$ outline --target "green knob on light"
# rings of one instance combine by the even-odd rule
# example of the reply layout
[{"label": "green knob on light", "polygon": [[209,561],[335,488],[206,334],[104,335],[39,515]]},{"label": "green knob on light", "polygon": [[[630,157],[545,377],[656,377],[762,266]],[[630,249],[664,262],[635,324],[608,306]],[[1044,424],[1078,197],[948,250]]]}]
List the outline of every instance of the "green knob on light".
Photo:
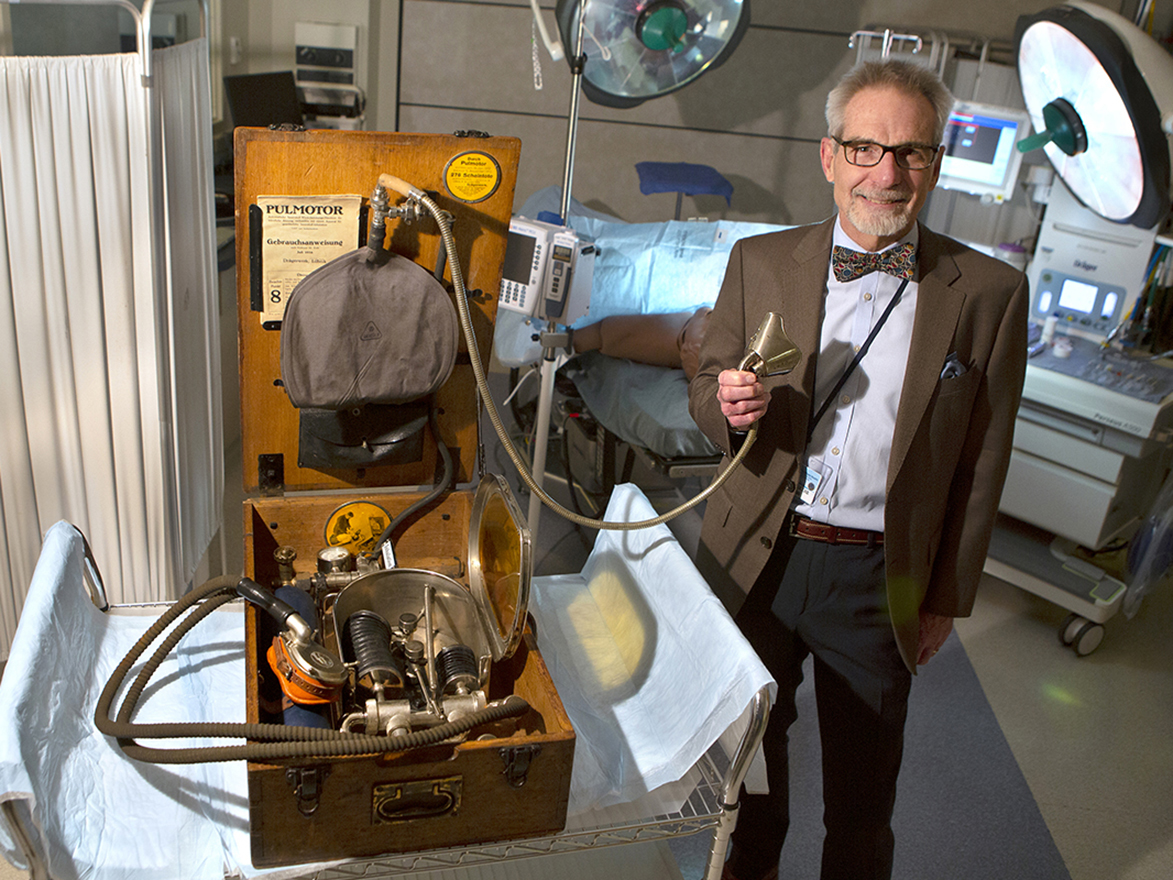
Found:
[{"label": "green knob on light", "polygon": [[1043,112],[1045,130],[1027,137],[1017,143],[1017,149],[1023,154],[1044,146],[1053,141],[1059,149],[1068,156],[1074,156],[1087,150],[1088,144],[1087,132],[1078,113],[1070,102],[1062,98],[1058,98],[1045,105]]},{"label": "green knob on light", "polygon": [[683,39],[688,26],[688,18],[684,10],[673,1],[652,5],[641,16],[637,26],[640,39],[647,48],[658,51],[667,50],[678,52],[684,48]]},{"label": "green knob on light", "polygon": [[1053,133],[1049,130],[1045,130],[1028,136],[1017,142],[1016,146],[1019,152],[1024,154],[1043,147],[1053,139]]}]

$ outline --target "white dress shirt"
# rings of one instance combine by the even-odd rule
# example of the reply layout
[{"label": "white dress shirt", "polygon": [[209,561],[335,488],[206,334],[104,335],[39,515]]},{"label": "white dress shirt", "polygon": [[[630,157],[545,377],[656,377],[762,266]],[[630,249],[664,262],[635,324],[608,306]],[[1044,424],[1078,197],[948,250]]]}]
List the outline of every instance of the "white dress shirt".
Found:
[{"label": "white dress shirt", "polygon": [[[812,520],[848,528],[882,531],[887,469],[914,321],[918,283],[912,279],[866,353],[813,430],[801,476],[806,476],[795,511]],[[848,283],[837,282],[829,264],[812,414],[813,418],[897,292],[902,279],[876,271]],[[836,221],[832,244],[860,251]],[[919,244],[916,224],[895,247],[906,242]]]}]

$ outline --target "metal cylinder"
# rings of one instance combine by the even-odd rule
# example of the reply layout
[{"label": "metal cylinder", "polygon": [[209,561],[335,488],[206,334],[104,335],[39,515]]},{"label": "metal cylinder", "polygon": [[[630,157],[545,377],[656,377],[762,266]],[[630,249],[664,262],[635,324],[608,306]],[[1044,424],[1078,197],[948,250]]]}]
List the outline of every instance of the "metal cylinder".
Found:
[{"label": "metal cylinder", "polygon": [[479,663],[473,650],[465,645],[451,645],[440,650],[436,657],[437,674],[441,693],[468,693],[477,688],[479,684]]},{"label": "metal cylinder", "polygon": [[360,610],[352,614],[346,622],[344,629],[350,655],[356,664],[356,673],[359,681],[371,687],[378,685],[388,685],[403,686],[403,669],[391,650],[391,630],[389,624],[377,613],[367,610]]},{"label": "metal cylinder", "polygon": [[295,577],[293,564],[297,557],[296,549],[291,546],[283,545],[274,550],[273,557],[277,564],[278,571],[277,575],[278,585],[287,586],[294,583]]}]

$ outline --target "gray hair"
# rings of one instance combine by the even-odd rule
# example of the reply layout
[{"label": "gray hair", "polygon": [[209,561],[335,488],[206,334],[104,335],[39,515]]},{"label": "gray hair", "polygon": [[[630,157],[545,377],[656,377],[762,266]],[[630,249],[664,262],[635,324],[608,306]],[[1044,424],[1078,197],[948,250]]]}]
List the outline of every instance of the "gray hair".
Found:
[{"label": "gray hair", "polygon": [[866,88],[892,87],[911,95],[923,96],[932,107],[936,118],[933,135],[933,144],[941,143],[948,118],[954,103],[954,97],[938,75],[927,67],[901,60],[889,59],[862,63],[850,70],[828,94],[825,112],[829,135],[833,137],[843,137],[846,107],[852,98]]}]

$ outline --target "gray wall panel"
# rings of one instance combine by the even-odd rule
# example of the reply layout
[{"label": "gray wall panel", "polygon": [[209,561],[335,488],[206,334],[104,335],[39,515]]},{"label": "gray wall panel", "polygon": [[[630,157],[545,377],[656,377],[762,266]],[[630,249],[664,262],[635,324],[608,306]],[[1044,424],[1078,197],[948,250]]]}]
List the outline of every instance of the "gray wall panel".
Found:
[{"label": "gray wall panel", "polygon": [[[874,27],[913,30],[921,34],[934,29],[953,33],[967,31],[993,39],[1012,39],[1017,16],[1037,12],[1060,4],[1054,0],[988,0],[984,2],[957,3],[940,0],[838,0],[821,3],[802,3],[791,0],[751,0],[751,18],[753,25],[831,31],[849,34],[854,30]],[[1090,0],[1115,11],[1119,10],[1120,4],[1111,0]]]},{"label": "gray wall panel", "polygon": [[[817,143],[722,133],[693,132],[684,137],[678,130],[626,125],[619,137],[614,124],[586,121],[580,126],[572,189],[575,199],[634,223],[670,219],[675,212],[675,194],[642,195],[635,163],[640,161],[691,162],[713,166],[735,186],[731,206],[718,196],[684,197],[682,217],[699,216],[789,224],[812,222],[828,216],[833,209],[830,189],[819,168]],[[515,207],[537,190],[561,183],[565,151],[565,122],[557,119],[507,114],[477,113],[416,106],[401,109],[401,127],[406,131],[444,132],[473,127],[498,135],[519,136],[523,142]]]},{"label": "gray wall panel", "polygon": [[[500,111],[566,115],[571,78],[565,62],[553,62],[542,49],[543,90],[535,92],[530,34],[531,11],[526,8],[416,0],[405,4],[401,58],[400,103],[439,106],[485,107]],[[435,34],[443,34],[443,41],[436,41]]]},{"label": "gray wall panel", "polygon": [[[728,61],[680,90],[624,111],[582,100],[580,114],[583,119],[662,125],[710,131],[734,131],[818,138],[823,134],[822,105],[827,89],[851,64],[844,35],[803,33],[765,28],[751,29]],[[403,39],[401,103],[434,106],[486,107],[501,111],[566,115],[569,105],[571,78],[566,62],[555,62],[541,51],[542,91],[534,91],[529,7],[506,7],[483,4],[455,4],[441,0],[411,0],[407,5]],[[463,51],[445,53],[439,65],[432,34],[441,32]]]},{"label": "gray wall panel", "polygon": [[[986,3],[957,4],[934,0],[851,0],[804,5],[786,0],[751,0],[752,22],[740,46],[724,64],[679,91],[624,111],[582,100],[573,189],[575,196],[633,221],[661,219],[674,213],[674,195],[640,196],[633,164],[640,160],[689,161],[713,166],[736,184],[733,203],[686,199],[683,213],[787,223],[816,221],[831,211],[830,191],[817,164],[818,139],[824,134],[823,106],[828,89],[856,60],[857,52],[847,44],[853,30],[889,26],[898,30],[947,31],[954,45],[975,33],[996,41],[994,60],[1004,56],[1017,16],[1052,6],[1054,0],[990,0]],[[400,129],[444,130],[475,128],[523,137],[519,196],[561,181],[571,83],[566,62],[554,62],[539,45],[544,90],[533,90],[531,11],[527,0],[404,0],[400,90]],[[982,207],[959,203],[937,213],[961,221],[959,235],[990,228],[1019,231],[1018,220],[992,222]],[[543,0],[544,22],[555,32],[552,0]]]}]

